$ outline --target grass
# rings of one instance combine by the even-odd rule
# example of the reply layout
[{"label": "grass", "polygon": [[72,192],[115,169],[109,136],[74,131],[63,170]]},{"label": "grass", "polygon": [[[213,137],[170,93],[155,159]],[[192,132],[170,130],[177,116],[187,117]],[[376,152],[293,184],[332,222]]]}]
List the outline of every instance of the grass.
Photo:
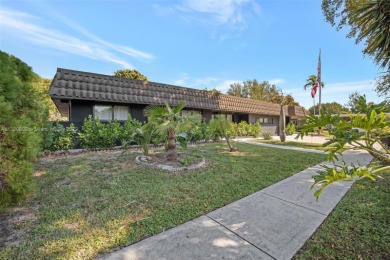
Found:
[{"label": "grass", "polygon": [[36,217],[19,224],[15,229],[30,230],[14,244],[0,248],[0,259],[72,259],[76,258],[89,259],[108,252],[113,249],[130,244],[173,227],[237,200],[290,176],[295,173],[324,160],[324,155],[284,150],[236,143],[239,152],[229,153],[224,143],[200,145],[196,152],[205,155],[208,167],[199,170],[177,174],[168,173],[161,170],[142,168],[134,163],[134,158],[138,153],[128,151],[115,154],[98,154],[82,155],[45,162],[39,165],[35,174],[37,185],[36,193],[28,200],[17,207],[32,209]]},{"label": "grass", "polygon": [[319,150],[321,150],[325,151],[325,147],[322,146],[322,144],[315,143],[311,143],[294,141],[288,141],[282,142],[278,140],[266,140],[256,139],[251,141],[255,142],[264,143],[278,145],[286,146],[290,146],[304,148]]},{"label": "grass", "polygon": [[366,179],[356,182],[347,194],[337,206],[329,217],[306,243],[303,248],[294,258],[297,259],[387,259],[390,255],[390,186],[390,178],[389,173],[383,175],[384,179],[379,179],[375,182]]}]

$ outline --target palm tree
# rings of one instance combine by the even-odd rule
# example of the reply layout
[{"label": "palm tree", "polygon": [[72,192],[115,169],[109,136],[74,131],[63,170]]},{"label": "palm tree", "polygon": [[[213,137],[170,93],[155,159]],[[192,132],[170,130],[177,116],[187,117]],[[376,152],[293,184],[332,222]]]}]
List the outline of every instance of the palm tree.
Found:
[{"label": "palm tree", "polygon": [[229,139],[227,132],[230,127],[230,124],[224,116],[220,115],[216,115],[210,122],[209,126],[210,130],[215,131],[221,131],[223,134],[231,152],[236,151],[234,150],[238,150],[232,146]]},{"label": "palm tree", "polygon": [[[311,75],[307,78],[306,83],[304,86],[304,90],[306,90],[309,86],[311,90],[317,83],[317,76],[315,75]],[[321,106],[321,96],[319,99],[319,110]],[[322,89],[324,86],[324,82],[321,82],[320,84]],[[314,105],[315,107],[315,104]]]},{"label": "palm tree", "polygon": [[[308,89],[306,88],[308,87],[312,88],[317,82],[317,76],[315,75],[310,75],[306,81],[306,84],[304,86],[304,90]],[[323,89],[324,85],[324,82],[321,82],[321,86]]]},{"label": "palm tree", "polygon": [[390,24],[390,2],[387,0],[372,0],[360,5],[352,14],[352,21],[361,29],[356,40],[358,42],[365,38],[367,39],[366,43],[367,43],[364,53],[374,56],[375,62],[384,68],[390,66],[390,30],[389,32]]},{"label": "palm tree", "polygon": [[157,130],[163,133],[167,133],[168,137],[167,152],[167,159],[172,161],[177,159],[176,146],[176,134],[179,133],[179,134],[184,133],[192,126],[193,122],[198,120],[199,116],[188,116],[186,117],[181,115],[181,111],[186,105],[184,101],[182,101],[175,107],[171,107],[166,101],[164,106],[150,106],[145,109],[144,113],[148,118],[149,122],[151,122],[156,125]]}]

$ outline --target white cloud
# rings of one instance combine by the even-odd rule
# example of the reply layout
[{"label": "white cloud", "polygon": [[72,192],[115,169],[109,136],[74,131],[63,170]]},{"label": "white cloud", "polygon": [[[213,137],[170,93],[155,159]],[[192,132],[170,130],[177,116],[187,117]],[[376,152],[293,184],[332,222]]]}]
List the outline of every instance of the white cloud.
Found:
[{"label": "white cloud", "polygon": [[65,52],[83,56],[91,59],[112,62],[126,68],[133,68],[133,66],[123,58],[119,58],[117,54],[121,53],[131,57],[148,61],[154,58],[153,55],[125,46],[123,46],[105,41],[94,35],[72,21],[63,16],[57,16],[61,21],[78,32],[88,37],[90,41],[83,40],[71,35],[63,33],[57,30],[48,28],[44,25],[47,21],[35,16],[29,14],[8,9],[0,9],[0,24],[2,34],[7,34],[22,38],[27,41],[35,44],[45,46]]},{"label": "white cloud", "polygon": [[179,78],[179,79],[173,81],[173,84],[186,87],[200,89],[210,89],[208,90],[215,88],[223,93],[226,93],[229,88],[231,83],[232,84],[238,82],[243,82],[239,80],[222,80],[215,77],[207,76],[199,78],[192,78],[186,73],[182,73]]},{"label": "white cloud", "polygon": [[276,78],[278,79],[273,79],[269,80],[269,83],[272,85],[276,85],[281,84],[285,82],[285,80],[280,78]]},{"label": "white cloud", "polygon": [[225,80],[221,82],[217,85],[216,89],[220,91],[225,94],[229,89],[231,84],[237,83],[238,82],[242,82],[242,80]]},{"label": "white cloud", "polygon": [[159,15],[168,15],[176,14],[182,19],[187,22],[196,22],[202,24],[211,30],[211,37],[223,41],[234,36],[231,32],[239,32],[246,28],[247,18],[253,14],[259,16],[261,12],[260,6],[253,0],[184,0],[181,4],[167,7],[160,5],[153,5],[153,7]]}]

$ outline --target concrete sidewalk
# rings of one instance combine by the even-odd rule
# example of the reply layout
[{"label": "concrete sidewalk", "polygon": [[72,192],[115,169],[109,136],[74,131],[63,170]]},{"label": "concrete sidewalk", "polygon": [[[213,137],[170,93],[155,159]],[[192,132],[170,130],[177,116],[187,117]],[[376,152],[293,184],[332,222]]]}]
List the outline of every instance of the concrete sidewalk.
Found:
[{"label": "concrete sidewalk", "polygon": [[[251,195],[189,222],[141,241],[105,257],[105,259],[222,259],[291,259],[310,237],[331,212],[351,186],[353,182],[340,182],[326,189],[317,202],[313,196],[313,191],[308,190],[312,183],[311,178],[319,168],[319,164],[298,173],[284,180]],[[359,162],[364,165],[368,164],[372,158],[367,152],[349,151],[340,158],[349,163],[355,163]]]}]

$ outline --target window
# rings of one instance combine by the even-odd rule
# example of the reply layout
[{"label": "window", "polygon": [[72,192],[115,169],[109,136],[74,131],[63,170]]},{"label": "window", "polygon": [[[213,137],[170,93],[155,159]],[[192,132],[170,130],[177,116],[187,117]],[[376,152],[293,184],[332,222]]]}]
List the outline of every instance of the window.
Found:
[{"label": "window", "polygon": [[94,106],[94,119],[100,118],[99,119],[102,121],[108,121],[112,120],[112,106]]},{"label": "window", "polygon": [[116,119],[120,121],[126,121],[129,113],[129,108],[126,106],[114,106],[114,119]]},{"label": "window", "polygon": [[200,111],[188,110],[182,110],[181,113],[182,116],[187,116],[191,115],[193,116],[197,115],[201,115],[201,112]]},{"label": "window", "polygon": [[114,119],[121,121],[126,121],[129,113],[129,109],[128,106],[119,106],[113,105],[115,106],[105,105],[95,105],[94,108],[94,119],[98,118],[102,121],[110,121]]},{"label": "window", "polygon": [[227,114],[226,117],[228,122],[232,122],[233,121],[232,114]]}]

